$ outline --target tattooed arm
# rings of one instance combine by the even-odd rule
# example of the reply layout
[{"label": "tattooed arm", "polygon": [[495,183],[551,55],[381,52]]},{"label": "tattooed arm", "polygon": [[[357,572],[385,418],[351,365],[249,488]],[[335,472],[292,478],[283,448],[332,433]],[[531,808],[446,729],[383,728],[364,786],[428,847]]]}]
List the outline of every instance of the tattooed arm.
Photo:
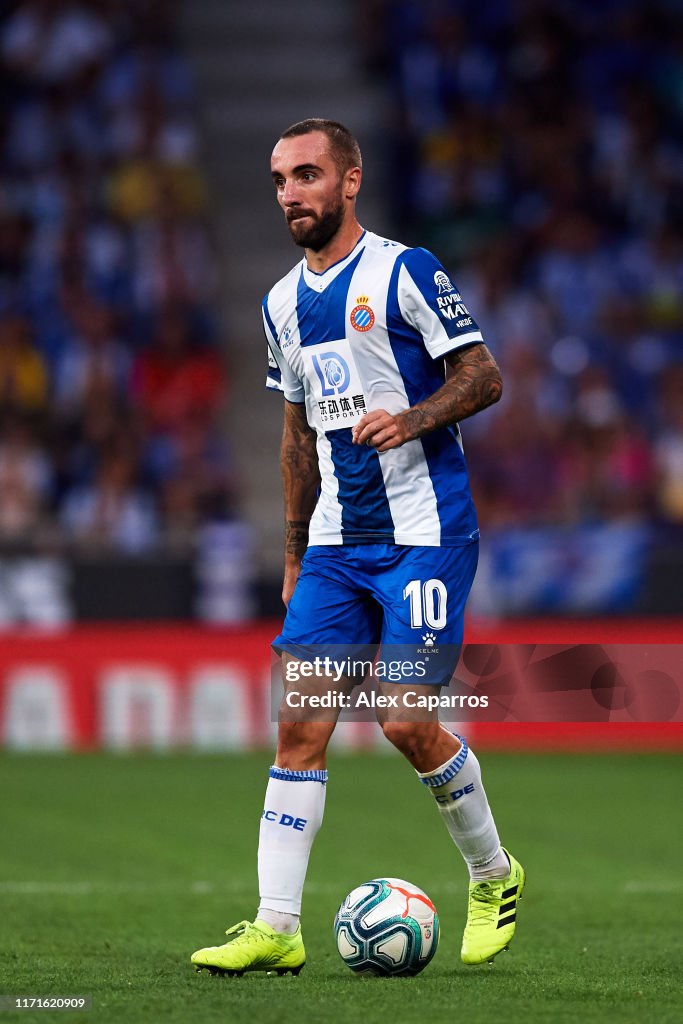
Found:
[{"label": "tattooed arm", "polygon": [[416,439],[441,427],[447,426],[469,417],[498,401],[502,393],[502,380],[497,364],[484,344],[478,344],[446,354],[447,378],[443,386],[427,399],[400,413],[392,415],[380,408],[366,414],[353,429],[353,443],[371,445],[380,453],[400,446],[408,441]]},{"label": "tattooed arm", "polygon": [[317,488],[320,480],[314,431],[307,422],[305,405],[285,401],[284,424],[281,447],[280,461],[283,484],[285,515],[285,570],[282,597],[286,606],[289,602],[300,572],[301,560],[306,549],[308,541],[309,522],[317,501]]}]

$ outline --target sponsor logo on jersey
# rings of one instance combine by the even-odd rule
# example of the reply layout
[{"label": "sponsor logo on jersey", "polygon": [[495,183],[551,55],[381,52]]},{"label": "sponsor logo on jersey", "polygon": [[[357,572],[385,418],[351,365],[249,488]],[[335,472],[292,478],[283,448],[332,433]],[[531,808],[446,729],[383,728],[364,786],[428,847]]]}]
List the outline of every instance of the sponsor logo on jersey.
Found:
[{"label": "sponsor logo on jersey", "polygon": [[440,269],[434,275],[434,283],[438,286],[438,295],[443,295],[448,293],[454,291],[454,287],[446,273]]},{"label": "sponsor logo on jersey", "polygon": [[369,300],[368,296],[360,296],[355,299],[357,304],[350,313],[350,321],[352,326],[356,331],[365,332],[371,329],[375,322],[375,315],[373,310],[368,304]]},{"label": "sponsor logo on jersey", "polygon": [[347,390],[351,376],[347,361],[338,353],[331,350],[312,356],[313,366],[320,382],[323,396],[339,395]]},{"label": "sponsor logo on jersey", "polygon": [[317,408],[312,423],[317,429],[328,431],[352,427],[367,411],[362,381],[355,361],[350,339],[346,337],[314,346],[304,346],[301,351],[306,377],[310,385],[311,397]]},{"label": "sponsor logo on jersey", "polygon": [[472,319],[467,308],[462,300],[462,296],[456,292],[443,296],[438,296],[436,300],[440,314],[446,319],[453,320],[458,320],[457,327],[462,327],[472,326]]}]

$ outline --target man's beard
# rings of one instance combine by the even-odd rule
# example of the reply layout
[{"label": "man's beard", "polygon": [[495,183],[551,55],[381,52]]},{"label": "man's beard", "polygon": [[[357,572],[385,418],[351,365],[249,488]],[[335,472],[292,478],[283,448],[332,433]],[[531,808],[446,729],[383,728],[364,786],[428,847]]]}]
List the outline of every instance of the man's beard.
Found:
[{"label": "man's beard", "polygon": [[344,203],[340,200],[336,205],[330,207],[318,216],[310,213],[309,218],[312,222],[309,226],[304,227],[300,215],[288,221],[288,225],[294,241],[299,246],[318,252],[328,244],[336,234],[341,226],[344,215]]}]

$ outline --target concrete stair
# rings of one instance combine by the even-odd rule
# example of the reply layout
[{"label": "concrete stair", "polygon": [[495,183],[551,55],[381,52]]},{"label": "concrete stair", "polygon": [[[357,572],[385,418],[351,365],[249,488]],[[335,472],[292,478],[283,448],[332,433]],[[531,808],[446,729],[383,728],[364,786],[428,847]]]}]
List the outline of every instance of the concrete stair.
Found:
[{"label": "concrete stair", "polygon": [[282,574],[282,504],[278,457],[282,417],[282,399],[265,391],[266,346],[261,325],[260,303],[267,290],[302,257],[292,243],[275,200],[269,172],[270,152],[281,131],[293,122],[312,116],[330,117],[347,124],[360,140],[366,169],[359,207],[359,220],[378,232],[389,231],[382,199],[382,123],[387,111],[383,91],[362,72],[361,53],[355,42],[354,5],[350,0],[297,0],[296,5],[267,0],[242,3],[226,0],[182,0],[179,6],[182,39],[196,78],[204,165],[211,193],[211,225],[218,252],[222,309],[231,382],[227,430],[243,488],[243,513],[255,531],[261,559],[257,571],[268,579]]}]

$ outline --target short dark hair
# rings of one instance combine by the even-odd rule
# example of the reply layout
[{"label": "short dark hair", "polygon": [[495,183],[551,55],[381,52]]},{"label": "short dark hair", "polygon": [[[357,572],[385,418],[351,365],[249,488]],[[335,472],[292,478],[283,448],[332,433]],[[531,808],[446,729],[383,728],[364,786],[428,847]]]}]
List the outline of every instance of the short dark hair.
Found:
[{"label": "short dark hair", "polygon": [[322,132],[328,139],[332,157],[341,175],[353,167],[362,167],[362,158],[360,148],[356,139],[346,127],[337,121],[321,118],[309,118],[292,125],[283,132],[280,138],[284,139],[303,135],[315,132]]}]

